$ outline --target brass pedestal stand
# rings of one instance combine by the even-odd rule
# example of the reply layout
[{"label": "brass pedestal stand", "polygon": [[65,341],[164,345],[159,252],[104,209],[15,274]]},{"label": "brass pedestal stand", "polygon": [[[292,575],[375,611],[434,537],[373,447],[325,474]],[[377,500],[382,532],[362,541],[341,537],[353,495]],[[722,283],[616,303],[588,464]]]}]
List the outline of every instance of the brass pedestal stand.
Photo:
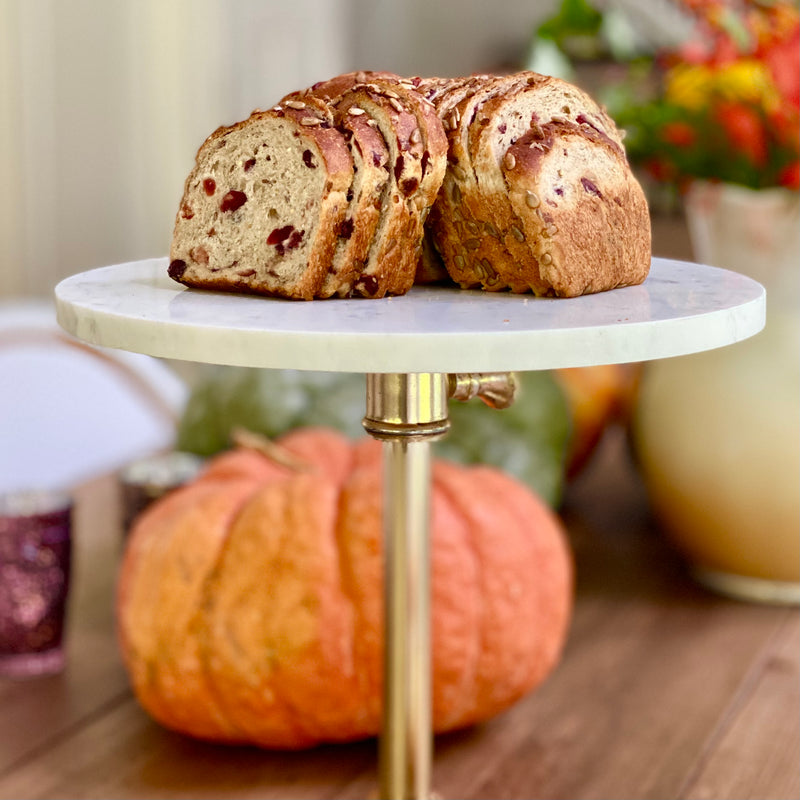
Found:
[{"label": "brass pedestal stand", "polygon": [[448,398],[466,400],[478,395],[491,407],[502,408],[513,403],[515,384],[511,373],[454,375],[439,373],[367,374],[366,413],[363,424],[368,433],[384,443],[384,518],[385,598],[384,707],[380,749],[380,797],[384,800],[422,800],[430,797],[433,741],[431,711],[430,577],[429,534],[431,463],[430,443],[443,436],[449,428]]}]

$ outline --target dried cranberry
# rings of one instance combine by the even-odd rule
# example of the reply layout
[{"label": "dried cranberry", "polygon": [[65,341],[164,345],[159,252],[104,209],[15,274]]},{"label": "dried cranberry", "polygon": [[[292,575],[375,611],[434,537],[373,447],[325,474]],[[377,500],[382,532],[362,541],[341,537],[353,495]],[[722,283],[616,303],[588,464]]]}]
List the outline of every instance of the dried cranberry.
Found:
[{"label": "dried cranberry", "polygon": [[502,134],[506,133],[507,129],[507,127],[505,123],[500,123],[500,125],[498,125],[498,132]]},{"label": "dried cranberry", "polygon": [[339,228],[338,236],[343,239],[349,239],[352,235],[354,228],[354,224],[352,219],[344,219],[340,225]]},{"label": "dried cranberry", "polygon": [[209,263],[209,254],[206,248],[201,245],[192,248],[189,254],[192,259],[196,262],[206,265]]},{"label": "dried cranberry", "polygon": [[186,263],[184,260],[176,259],[171,262],[168,268],[168,276],[175,280],[180,280],[186,269]]},{"label": "dried cranberry", "polygon": [[194,213],[191,207],[187,204],[183,204],[181,210],[181,214],[182,218],[187,219],[187,220],[193,218]]},{"label": "dried cranberry", "polygon": [[365,294],[369,296],[374,296],[378,290],[378,280],[372,275],[365,275],[360,278],[357,285],[360,290]]},{"label": "dried cranberry", "polygon": [[247,195],[243,192],[235,190],[230,190],[223,198],[220,204],[220,210],[223,212],[233,212],[240,208],[247,200]]},{"label": "dried cranberry", "polygon": [[395,163],[394,170],[394,175],[396,180],[399,181],[400,177],[402,174],[404,166],[404,159],[402,155],[399,155]]},{"label": "dried cranberry", "polygon": [[255,166],[256,162],[256,158],[251,158],[244,162],[243,167],[244,171],[247,172],[251,170]]},{"label": "dried cranberry", "polygon": [[277,245],[282,243],[291,236],[295,229],[291,224],[286,226],[274,229],[269,235],[267,239],[267,245]]},{"label": "dried cranberry", "polygon": [[291,235],[286,243],[286,249],[294,249],[298,247],[302,241],[304,235],[304,231],[294,231]]},{"label": "dried cranberry", "polygon": [[581,177],[581,183],[585,191],[598,197],[602,199],[603,195],[595,184],[589,179],[585,177]]},{"label": "dried cranberry", "polygon": [[405,196],[409,196],[417,190],[419,183],[417,179],[413,177],[406,179],[402,181],[401,186],[402,191]]},{"label": "dried cranberry", "polygon": [[308,149],[303,151],[302,159],[304,164],[309,168],[316,168],[316,164],[313,157],[313,153]]},{"label": "dried cranberry", "polygon": [[206,194],[209,197],[214,195],[216,188],[216,181],[212,178],[207,178],[203,180],[203,187]]}]

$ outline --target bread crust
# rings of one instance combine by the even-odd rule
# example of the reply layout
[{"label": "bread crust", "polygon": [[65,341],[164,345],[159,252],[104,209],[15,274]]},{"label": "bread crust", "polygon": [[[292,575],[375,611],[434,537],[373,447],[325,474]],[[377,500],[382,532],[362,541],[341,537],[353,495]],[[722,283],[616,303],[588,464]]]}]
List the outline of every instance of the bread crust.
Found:
[{"label": "bread crust", "polygon": [[509,288],[509,282],[501,275],[505,265],[511,262],[512,256],[498,235],[497,230],[491,221],[491,209],[487,207],[486,199],[478,196],[478,188],[468,149],[469,132],[478,109],[488,99],[517,85],[520,79],[517,75],[507,76],[479,76],[453,85],[439,95],[435,104],[448,136],[448,166],[432,221],[435,242],[453,279],[464,288],[482,288],[489,291],[497,291]]}]

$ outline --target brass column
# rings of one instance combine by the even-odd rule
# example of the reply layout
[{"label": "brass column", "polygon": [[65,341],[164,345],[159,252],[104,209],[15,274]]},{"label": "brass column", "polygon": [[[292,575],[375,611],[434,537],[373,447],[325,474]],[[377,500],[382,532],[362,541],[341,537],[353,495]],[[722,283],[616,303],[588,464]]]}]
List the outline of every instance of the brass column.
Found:
[{"label": "brass column", "polygon": [[432,761],[429,520],[430,512],[430,443],[448,430],[446,375],[438,373],[389,374],[367,375],[367,412],[363,425],[371,435],[383,441],[384,461],[384,538],[385,622],[383,718],[380,746],[380,797],[395,800],[428,798],[430,792]]},{"label": "brass column", "polygon": [[383,442],[384,460],[384,510],[383,515],[385,580],[383,721],[380,744],[380,796],[382,800],[428,800],[431,789],[433,736],[431,708],[430,577],[429,535],[431,474],[430,443],[445,434],[449,428],[448,396],[464,400],[480,395],[489,406],[504,407],[513,401],[514,381],[511,374],[458,376],[439,373],[389,373],[367,375],[366,415],[362,423],[369,434]]}]

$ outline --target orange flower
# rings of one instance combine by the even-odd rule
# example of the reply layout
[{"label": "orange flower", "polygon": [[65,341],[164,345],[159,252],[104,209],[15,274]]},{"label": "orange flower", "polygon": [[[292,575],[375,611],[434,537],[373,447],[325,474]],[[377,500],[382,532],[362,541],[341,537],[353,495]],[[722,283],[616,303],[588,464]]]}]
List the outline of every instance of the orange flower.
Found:
[{"label": "orange flower", "polygon": [[746,155],[755,166],[764,166],[768,158],[768,146],[766,134],[760,116],[752,109],[735,103],[727,102],[719,105],[715,111],[717,118],[725,131],[730,142],[736,150]]}]

